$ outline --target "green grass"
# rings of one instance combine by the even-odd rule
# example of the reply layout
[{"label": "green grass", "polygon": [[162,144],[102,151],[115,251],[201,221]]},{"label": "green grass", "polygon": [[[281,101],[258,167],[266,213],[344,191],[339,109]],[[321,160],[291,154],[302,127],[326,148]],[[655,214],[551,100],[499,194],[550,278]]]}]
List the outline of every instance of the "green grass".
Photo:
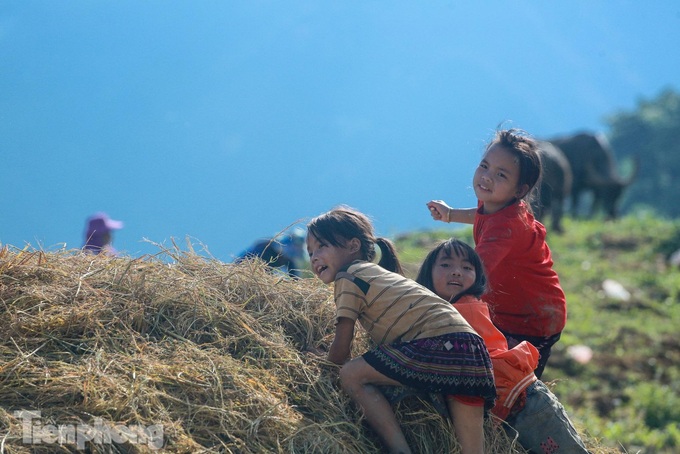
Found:
[{"label": "green grass", "polygon": [[[662,219],[649,212],[642,212],[614,221],[565,219],[565,234],[548,233],[548,240],[558,273],[568,301],[568,321],[560,342],[555,347],[542,380],[555,383],[553,389],[578,427],[605,445],[622,447],[629,453],[670,453],[680,451],[680,307],[680,270],[669,265],[667,259],[672,252],[680,248],[680,221]],[[413,278],[425,254],[438,241],[455,235],[473,245],[470,226],[464,228],[413,233],[400,236],[395,242],[408,274]],[[580,344],[589,346],[594,352],[593,360],[584,365],[574,362],[567,353],[567,347]],[[606,278],[621,283],[632,297],[626,301],[610,298],[601,285]]]}]

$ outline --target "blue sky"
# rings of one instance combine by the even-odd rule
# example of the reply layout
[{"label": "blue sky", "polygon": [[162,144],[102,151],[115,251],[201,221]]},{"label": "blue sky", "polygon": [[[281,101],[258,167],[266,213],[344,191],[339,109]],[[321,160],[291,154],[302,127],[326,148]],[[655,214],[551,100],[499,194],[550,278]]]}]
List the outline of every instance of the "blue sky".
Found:
[{"label": "blue sky", "polygon": [[390,1],[60,1],[3,0],[0,6],[0,201],[0,244],[47,249],[80,248],[86,216],[101,210],[126,224],[116,235],[114,245],[132,256],[158,251],[148,242],[185,244],[186,236],[224,262],[254,241],[344,203],[372,215],[379,235],[443,227],[432,221],[424,205],[430,198],[444,199],[456,207],[475,204],[470,182],[484,146],[499,123],[522,128],[542,138],[583,130],[607,132],[606,116],[634,109],[640,100],[654,98],[665,88],[680,90],[680,3],[674,1],[636,2],[442,1],[420,2]]}]

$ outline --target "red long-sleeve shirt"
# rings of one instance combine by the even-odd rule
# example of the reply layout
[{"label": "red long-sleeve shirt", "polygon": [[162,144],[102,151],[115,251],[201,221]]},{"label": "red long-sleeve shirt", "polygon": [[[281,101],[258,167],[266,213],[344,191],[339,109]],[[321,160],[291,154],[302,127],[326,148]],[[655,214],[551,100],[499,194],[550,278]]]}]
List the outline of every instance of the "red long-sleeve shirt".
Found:
[{"label": "red long-sleeve shirt", "polygon": [[566,299],[557,274],[553,269],[553,263],[550,250],[545,240],[546,228],[529,213],[522,200],[492,214],[482,214],[480,205],[475,216],[473,231],[475,248],[483,263],[487,274],[490,290],[483,298],[490,305],[493,323],[507,333],[541,337],[554,335],[562,331],[566,322]]}]

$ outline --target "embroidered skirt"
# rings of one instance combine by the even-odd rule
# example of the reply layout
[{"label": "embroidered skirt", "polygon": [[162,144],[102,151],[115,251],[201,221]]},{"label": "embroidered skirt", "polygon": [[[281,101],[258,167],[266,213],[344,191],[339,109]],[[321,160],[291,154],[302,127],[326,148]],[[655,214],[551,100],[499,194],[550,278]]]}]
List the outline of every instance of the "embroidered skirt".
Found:
[{"label": "embroidered skirt", "polygon": [[476,396],[484,398],[486,410],[492,408],[496,397],[492,365],[485,344],[480,336],[470,333],[454,333],[446,335],[387,345],[383,344],[363,355],[364,360],[380,373],[403,384],[424,391],[451,395]]}]

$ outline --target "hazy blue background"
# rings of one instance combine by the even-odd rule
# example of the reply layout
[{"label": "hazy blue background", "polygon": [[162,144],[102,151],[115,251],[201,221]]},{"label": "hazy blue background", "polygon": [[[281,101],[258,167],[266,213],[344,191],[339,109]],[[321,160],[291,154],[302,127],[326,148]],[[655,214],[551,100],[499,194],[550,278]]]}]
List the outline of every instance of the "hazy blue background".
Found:
[{"label": "hazy blue background", "polygon": [[606,132],[605,116],[635,109],[638,100],[656,97],[663,88],[680,88],[680,2],[668,1],[408,1],[59,1],[1,0],[0,5],[0,243],[47,249],[80,247],[86,216],[101,209],[126,225],[116,234],[114,246],[133,255],[158,251],[144,239],[167,244],[172,237],[183,245],[187,234],[194,243],[204,243],[215,257],[227,261],[253,241],[345,202],[373,216],[379,234],[389,236],[405,231],[443,227],[431,220],[424,203],[438,197],[460,207],[476,203],[469,183],[483,147],[499,123],[520,127],[542,138],[584,129]]}]

